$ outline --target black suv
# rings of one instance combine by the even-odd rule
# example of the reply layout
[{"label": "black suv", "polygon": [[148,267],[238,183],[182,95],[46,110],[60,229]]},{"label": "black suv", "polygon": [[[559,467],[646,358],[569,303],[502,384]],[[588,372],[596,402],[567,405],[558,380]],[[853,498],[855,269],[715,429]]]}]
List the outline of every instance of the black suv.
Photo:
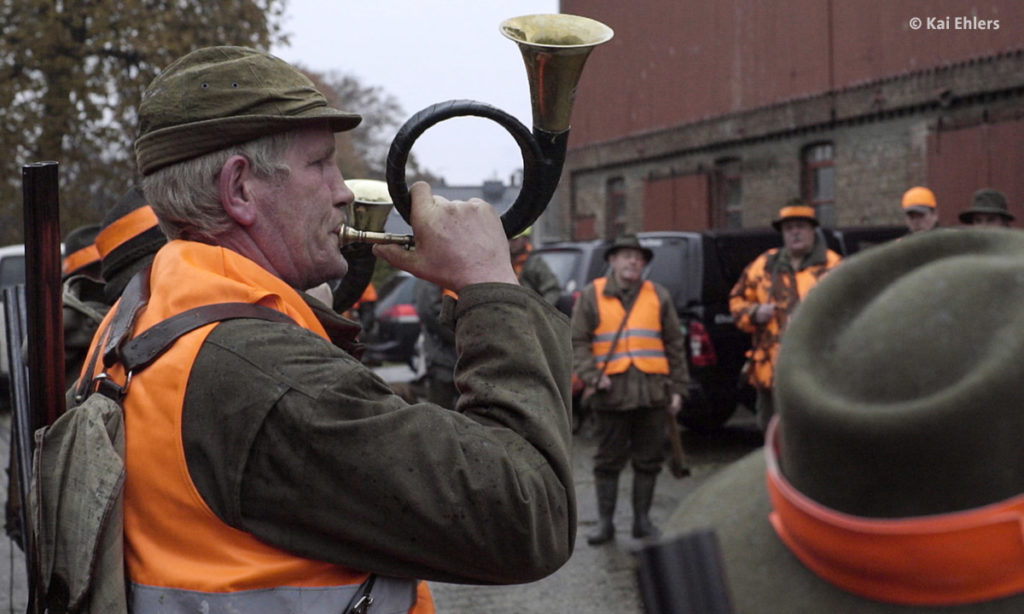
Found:
[{"label": "black suv", "polygon": [[[671,294],[688,340],[687,349],[691,379],[689,400],[680,416],[681,423],[695,430],[709,430],[722,425],[733,415],[738,403],[753,410],[755,391],[739,378],[751,342],[750,335],[736,328],[728,306],[729,292],[748,264],[767,249],[781,246],[781,235],[772,229],[742,229],[738,230],[711,230],[700,232],[655,231],[637,233],[640,244],[653,250],[655,255],[647,272],[648,278],[667,287]],[[819,228],[829,248],[846,257],[873,245],[888,242],[906,233],[904,226]]]},{"label": "black suv", "polygon": [[[640,243],[655,253],[646,274],[648,278],[666,287],[670,292],[687,339],[687,353],[691,378],[689,398],[679,420],[693,430],[711,430],[724,424],[733,414],[738,404],[753,409],[755,395],[751,387],[740,381],[739,374],[750,346],[750,335],[736,328],[728,306],[729,292],[746,266],[764,251],[781,245],[781,235],[770,228],[756,229],[687,231],[653,231],[636,233]],[[548,244],[534,250],[533,257],[543,257],[563,284],[564,293],[558,307],[569,314],[580,290],[593,279],[605,273],[606,267],[603,256],[610,242],[597,240],[585,242],[567,242]],[[901,226],[818,229],[829,247],[845,257],[872,245],[886,242],[905,234],[906,228]]]}]

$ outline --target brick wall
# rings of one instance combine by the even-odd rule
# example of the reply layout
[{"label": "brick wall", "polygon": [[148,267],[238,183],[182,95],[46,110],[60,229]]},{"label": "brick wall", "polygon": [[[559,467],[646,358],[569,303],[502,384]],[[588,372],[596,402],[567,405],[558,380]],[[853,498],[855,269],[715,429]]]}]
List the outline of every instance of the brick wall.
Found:
[{"label": "brick wall", "polygon": [[[739,157],[742,182],[742,224],[745,228],[768,225],[782,203],[800,193],[802,149],[809,144],[830,140],[834,146],[837,225],[896,224],[903,222],[899,202],[903,191],[914,185],[927,184],[927,140],[938,130],[1021,119],[1024,115],[1024,53],[1019,52],[893,78],[840,91],[575,149],[571,145],[563,178],[550,209],[540,221],[546,238],[572,239],[572,219],[593,216],[593,233],[605,235],[605,186],[610,177],[624,178],[631,231],[639,231],[642,225],[645,182],[650,179],[713,171],[716,159]],[[1011,151],[989,153],[995,156],[1021,156],[1020,144]],[[963,165],[976,162],[965,158]]]}]

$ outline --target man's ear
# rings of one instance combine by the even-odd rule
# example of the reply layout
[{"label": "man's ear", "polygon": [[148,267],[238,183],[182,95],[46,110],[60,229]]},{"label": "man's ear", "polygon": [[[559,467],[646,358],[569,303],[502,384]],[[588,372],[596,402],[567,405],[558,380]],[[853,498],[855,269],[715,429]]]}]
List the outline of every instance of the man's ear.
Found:
[{"label": "man's ear", "polygon": [[253,224],[256,220],[257,213],[251,183],[253,177],[249,160],[242,155],[234,155],[227,160],[222,167],[219,177],[219,190],[221,203],[228,216],[241,226],[247,227]]}]

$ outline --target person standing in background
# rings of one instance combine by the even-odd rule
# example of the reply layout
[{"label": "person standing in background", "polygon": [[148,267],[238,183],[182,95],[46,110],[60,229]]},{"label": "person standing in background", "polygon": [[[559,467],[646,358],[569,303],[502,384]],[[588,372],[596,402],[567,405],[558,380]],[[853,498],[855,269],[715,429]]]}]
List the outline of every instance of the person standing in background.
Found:
[{"label": "person standing in background", "polygon": [[902,198],[902,207],[909,232],[914,233],[931,230],[938,226],[937,202],[934,194],[930,189],[920,186],[915,186],[906,191]]},{"label": "person standing in background", "polygon": [[539,294],[543,299],[554,306],[557,302],[561,293],[561,287],[557,278],[543,259],[538,257],[530,257],[533,250],[532,237],[532,226],[516,236],[509,240],[509,249],[513,264],[513,268],[521,285]]},{"label": "person standing in background", "polygon": [[615,536],[614,517],[620,473],[631,460],[634,474],[632,495],[633,521],[632,535],[636,538],[656,538],[660,533],[649,517],[657,477],[665,460],[666,410],[674,418],[682,408],[689,380],[684,338],[675,308],[667,289],[643,277],[643,271],[653,256],[650,249],[641,246],[634,235],[618,238],[604,255],[609,267],[608,274],[591,282],[582,290],[572,315],[573,368],[585,385],[584,404],[595,412],[599,442],[594,459],[594,473],[599,517],[597,529],[586,537],[590,545],[598,545],[611,541]]},{"label": "person standing in background", "polygon": [[772,226],[782,234],[783,247],[768,249],[748,265],[730,292],[729,308],[738,329],[752,334],[752,346],[744,372],[748,381],[756,390],[756,412],[758,424],[763,432],[774,412],[772,396],[773,386],[773,374],[781,339],[798,305],[817,283],[842,260],[839,254],[829,249],[816,231],[818,224],[814,209],[796,199],[781,208]]}]

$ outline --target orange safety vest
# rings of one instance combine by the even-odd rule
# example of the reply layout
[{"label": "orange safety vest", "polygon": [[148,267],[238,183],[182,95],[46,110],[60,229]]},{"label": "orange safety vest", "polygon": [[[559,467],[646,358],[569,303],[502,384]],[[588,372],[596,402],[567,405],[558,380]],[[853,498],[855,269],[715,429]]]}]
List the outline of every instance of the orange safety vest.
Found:
[{"label": "orange safety vest", "polygon": [[526,261],[529,257],[531,252],[533,251],[533,247],[531,243],[526,243],[523,251],[515,255],[512,260],[513,269],[517,279],[519,279]]},{"label": "orange safety vest", "polygon": [[376,302],[378,299],[378,294],[372,283],[367,285],[359,299],[356,301],[355,306],[370,302]]},{"label": "orange safety vest", "polygon": [[631,364],[641,371],[653,374],[669,374],[669,365],[665,354],[660,317],[661,304],[653,283],[646,279],[642,284],[625,326],[613,349],[612,343],[626,313],[619,298],[606,296],[603,292],[607,281],[605,277],[593,281],[599,320],[590,346],[599,370],[608,362],[604,372],[610,375],[625,372]]},{"label": "orange safety vest", "polygon": [[[131,380],[124,402],[127,476],[124,493],[125,564],[131,584],[131,609],[134,613],[194,611],[197,603],[208,604],[210,611],[277,612],[341,612],[369,574],[292,554],[262,542],[252,535],[224,524],[204,502],[189,474],[181,435],[184,398],[190,371],[204,341],[216,324],[210,324],[182,336],[161,358]],[[311,310],[290,286],[253,262],[228,249],[177,240],[161,249],[152,265],[150,302],[144,307],[134,328],[136,333],[187,309],[207,304],[236,301],[262,305],[281,311],[305,328],[327,339],[327,334]],[[377,577],[373,586],[374,608],[420,614],[434,612],[428,587],[422,581]],[[118,364],[107,372],[116,382],[125,382],[123,370]]]}]

